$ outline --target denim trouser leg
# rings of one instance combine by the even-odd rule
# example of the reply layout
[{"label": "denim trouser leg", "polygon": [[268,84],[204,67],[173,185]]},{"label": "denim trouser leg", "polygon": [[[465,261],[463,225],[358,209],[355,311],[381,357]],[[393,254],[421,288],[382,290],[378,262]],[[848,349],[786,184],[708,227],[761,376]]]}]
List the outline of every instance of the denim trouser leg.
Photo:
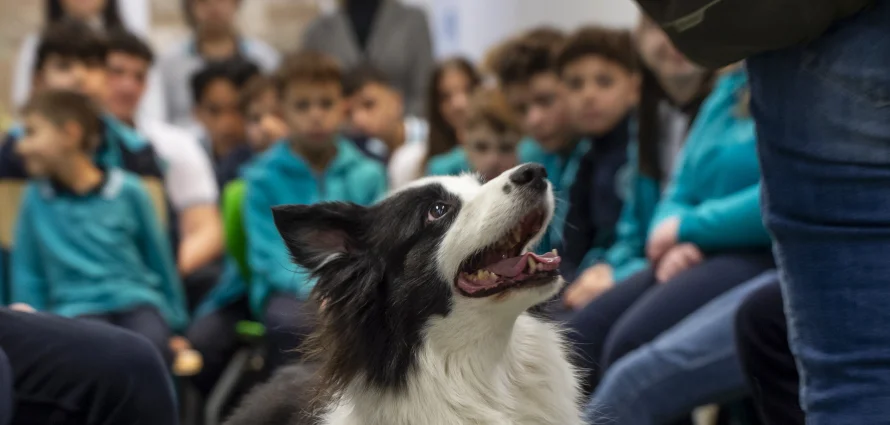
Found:
[{"label": "denim trouser leg", "polygon": [[890,424],[890,0],[877,0],[874,6],[853,18],[841,21],[820,38],[804,46],[760,55],[748,60],[752,93],[752,111],[756,120],[764,182],[765,223],[774,235],[788,320],[790,345],[801,369],[801,400],[809,425]]},{"label": "denim trouser leg", "polygon": [[586,420],[591,424],[632,425],[660,425],[687,414],[697,406],[730,398],[746,391],[745,380],[736,355],[733,330],[736,310],[750,293],[762,287],[777,282],[776,271],[770,271],[740,285],[710,302],[660,336],[651,343],[642,346],[623,357],[608,370],[586,408]]}]

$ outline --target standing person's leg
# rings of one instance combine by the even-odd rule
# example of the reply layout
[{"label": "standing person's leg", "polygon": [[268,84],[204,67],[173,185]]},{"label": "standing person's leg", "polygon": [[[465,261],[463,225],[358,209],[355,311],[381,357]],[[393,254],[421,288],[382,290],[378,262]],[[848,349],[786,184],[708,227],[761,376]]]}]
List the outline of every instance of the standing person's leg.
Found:
[{"label": "standing person's leg", "polygon": [[585,417],[589,424],[608,423],[616,425],[659,425],[687,416],[696,406],[733,399],[746,393],[746,385],[733,344],[733,327],[736,310],[750,293],[769,284],[777,285],[778,277],[774,271],[770,271],[736,287],[701,308],[651,342],[644,345],[623,357],[610,367],[586,407]]},{"label": "standing person's leg", "polygon": [[168,367],[172,366],[174,356],[169,344],[173,334],[169,326],[157,310],[156,308],[148,306],[141,306],[128,311],[116,314],[116,324],[119,326],[134,332],[143,336],[151,342],[155,347],[164,360]]},{"label": "standing person's leg", "polygon": [[306,301],[302,301],[291,295],[281,294],[274,294],[268,301],[265,314],[266,326],[266,336],[268,344],[267,362],[268,370],[272,371],[300,357],[298,350],[304,340],[314,329],[315,318],[310,310],[310,304]]},{"label": "standing person's leg", "polygon": [[645,293],[655,285],[654,270],[650,268],[642,271],[619,283],[615,287],[604,293],[571,317],[566,324],[567,330],[566,337],[573,352],[574,363],[579,367],[585,394],[591,392],[595,387],[601,373],[599,361],[602,355],[604,342],[612,327],[625,311]]},{"label": "standing person's leg", "polygon": [[203,360],[203,367],[199,374],[192,378],[195,385],[206,397],[210,393],[228,363],[239,347],[239,342],[236,327],[239,321],[248,320],[250,316],[248,304],[246,298],[241,298],[236,302],[223,308],[196,319],[189,328],[186,334],[194,349],[201,353]]},{"label": "standing person's leg", "polygon": [[120,328],[90,321],[72,320],[44,314],[13,312],[0,307],[0,347],[6,354],[14,374],[15,412],[13,423],[42,424],[113,425],[175,425],[178,419],[172,383],[160,357],[145,338]]},{"label": "standing person's leg", "polygon": [[619,320],[612,328],[605,342],[601,362],[604,372],[612,364],[626,354],[646,343],[651,341],[663,332],[676,324],[692,313],[723,293],[775,267],[771,254],[767,252],[722,254],[707,258],[700,264],[655,287],[638,300]]},{"label": "standing person's leg", "polygon": [[783,310],[783,299],[778,282],[753,292],[743,303],[736,316],[735,326],[736,345],[742,368],[749,383],[755,404],[766,425],[804,425],[804,415],[799,402],[799,378],[795,361],[788,344],[788,336],[785,316]]},{"label": "standing person's leg", "polygon": [[763,177],[765,221],[774,237],[786,301],[791,347],[801,367],[801,397],[808,425],[890,424],[890,296],[887,283],[890,276],[890,74],[890,1],[881,0],[855,17],[840,21],[820,38],[800,47],[759,55],[748,60],[752,98],[752,112],[756,120]]}]

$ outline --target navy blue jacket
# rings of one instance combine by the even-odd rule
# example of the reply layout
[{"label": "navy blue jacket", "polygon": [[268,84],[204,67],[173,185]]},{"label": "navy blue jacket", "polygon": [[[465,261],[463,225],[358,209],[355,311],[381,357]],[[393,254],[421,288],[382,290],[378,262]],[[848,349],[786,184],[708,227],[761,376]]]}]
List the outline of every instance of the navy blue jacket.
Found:
[{"label": "navy blue jacket", "polygon": [[600,137],[590,137],[591,147],[582,158],[572,186],[569,193],[569,210],[566,216],[563,232],[562,261],[560,269],[564,277],[571,282],[576,276],[578,267],[591,252],[604,252],[615,240],[617,222],[620,216],[623,203],[623,185],[621,181],[622,172],[627,162],[631,120],[626,119],[610,132]]}]

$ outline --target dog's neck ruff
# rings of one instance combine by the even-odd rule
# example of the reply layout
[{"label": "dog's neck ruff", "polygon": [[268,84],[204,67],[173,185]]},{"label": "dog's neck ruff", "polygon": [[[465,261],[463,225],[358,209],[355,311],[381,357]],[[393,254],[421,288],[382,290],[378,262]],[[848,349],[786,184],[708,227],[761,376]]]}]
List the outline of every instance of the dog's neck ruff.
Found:
[{"label": "dog's neck ruff", "polygon": [[[571,365],[564,359],[563,341],[553,326],[523,313],[517,317],[485,317],[466,311],[433,320],[425,334],[425,341],[417,356],[416,367],[412,370],[405,387],[400,390],[386,390],[371,388],[357,380],[347,388],[340,401],[326,416],[324,423],[330,425],[413,424],[443,425],[462,424],[581,424],[576,400],[579,394]],[[467,323],[481,318],[481,323]]]}]

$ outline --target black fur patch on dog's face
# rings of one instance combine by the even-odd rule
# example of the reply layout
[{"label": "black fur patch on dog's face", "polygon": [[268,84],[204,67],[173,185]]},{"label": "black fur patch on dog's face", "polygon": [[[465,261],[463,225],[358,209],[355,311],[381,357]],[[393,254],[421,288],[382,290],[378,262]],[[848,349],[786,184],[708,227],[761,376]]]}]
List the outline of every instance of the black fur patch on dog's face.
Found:
[{"label": "black fur patch on dog's face", "polygon": [[307,344],[308,352],[321,357],[323,386],[334,391],[340,390],[362,375],[371,386],[393,389],[403,388],[423,340],[423,329],[433,315],[445,316],[450,312],[453,294],[451,282],[444,281],[437,267],[437,253],[440,243],[462,208],[461,199],[439,184],[433,183],[403,190],[369,208],[344,203],[284,206],[273,208],[275,222],[296,264],[310,270],[318,280],[312,296],[326,305],[320,314],[320,326]]}]

